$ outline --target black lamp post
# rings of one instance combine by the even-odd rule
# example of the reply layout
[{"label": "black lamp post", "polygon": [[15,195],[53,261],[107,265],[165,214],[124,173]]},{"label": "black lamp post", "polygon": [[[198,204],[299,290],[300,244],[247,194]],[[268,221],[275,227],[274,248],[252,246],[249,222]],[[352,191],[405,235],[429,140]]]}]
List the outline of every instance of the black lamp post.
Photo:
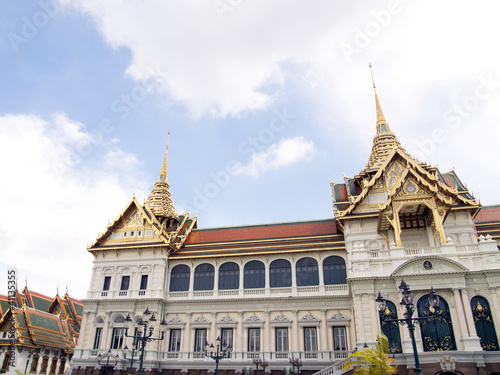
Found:
[{"label": "black lamp post", "polygon": [[[413,303],[414,295],[413,291],[411,291],[408,284],[402,280],[399,288],[402,292],[402,298],[400,304],[406,308],[406,312],[404,314],[404,318],[400,319],[387,319],[382,314],[384,322],[397,322],[403,325],[407,325],[412,343],[415,365],[415,371],[416,375],[422,375],[419,360],[414,333],[415,331],[415,324],[419,324],[421,321],[434,318],[434,316],[424,317],[418,317],[414,318],[412,317],[415,310]],[[431,286],[431,290],[428,298],[430,306],[435,310],[439,307],[439,297]],[[379,293],[376,301],[378,304],[379,310],[383,312],[386,308],[386,304],[387,300],[383,298],[380,292]]]},{"label": "black lamp post", "polygon": [[289,357],[289,362],[292,366],[294,375],[295,373],[295,368],[297,368],[297,374],[300,374],[300,367],[302,366],[302,362],[300,358],[293,356],[290,359]]},{"label": "black lamp post", "polygon": [[[129,374],[131,375],[133,370],[133,363],[137,361],[138,361],[138,359],[134,359],[134,355],[136,344],[136,340],[134,339],[132,346],[130,362],[130,367]],[[127,359],[127,351],[129,350],[127,346],[125,346],[123,356],[126,361]]]},{"label": "black lamp post", "polygon": [[253,362],[256,366],[256,375],[260,374],[259,373],[259,366],[261,366],[265,373],[265,367],[269,366],[267,360],[263,359],[261,359],[258,357],[253,359]]},{"label": "black lamp post", "polygon": [[114,361],[114,364],[111,366],[114,367],[118,362],[119,357],[118,355],[114,356],[111,351],[111,348],[109,351],[104,354],[104,356],[103,357],[100,353],[98,356],[98,365],[101,366],[104,364],[103,358],[107,356],[106,361],[105,375],[107,375],[109,366],[109,362],[112,357]]},{"label": "black lamp post", "polygon": [[[218,375],[218,365],[220,360],[226,358],[230,358],[232,350],[232,346],[221,343],[221,341],[220,337],[217,337],[216,341],[217,341],[216,349],[215,353],[214,350],[213,352],[214,346],[212,342],[209,347],[207,342],[206,344],[205,342],[205,356],[214,359],[216,363],[215,374],[216,375]],[[209,353],[207,347],[211,348]]]},{"label": "black lamp post", "polygon": [[[143,313],[147,318],[149,315],[153,315],[149,319],[141,319],[136,323],[143,328],[138,330],[137,335],[128,335],[128,328],[126,329],[125,334],[126,337],[132,337],[134,342],[140,343],[140,347],[141,353],[140,352],[139,362],[140,362],[138,375],[143,375],[144,350],[147,342],[154,341],[160,341],[164,339],[164,331],[161,331],[161,336],[158,338],[152,338],[154,327],[148,327],[149,322],[156,322],[157,320],[154,314],[150,312],[148,308]],[[130,322],[132,321],[130,314],[126,317],[125,321]],[[167,325],[165,319],[162,319],[160,325],[162,326]]]}]

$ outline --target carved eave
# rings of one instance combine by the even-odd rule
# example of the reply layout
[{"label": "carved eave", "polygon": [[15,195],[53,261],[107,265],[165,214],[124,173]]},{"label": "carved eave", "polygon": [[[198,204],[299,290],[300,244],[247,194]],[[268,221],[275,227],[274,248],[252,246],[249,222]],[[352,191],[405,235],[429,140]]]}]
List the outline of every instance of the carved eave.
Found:
[{"label": "carved eave", "polygon": [[[429,193],[427,196],[407,198],[404,199],[416,200],[431,197],[442,207],[446,207],[445,218],[451,210],[470,210],[473,217],[479,212],[481,206],[477,200],[464,198],[461,194],[468,192],[466,191],[460,191],[455,187],[452,188],[440,180],[438,169],[419,162],[410,157],[406,152],[395,148],[375,173],[364,173],[354,177],[357,184],[362,187],[361,193],[356,196],[349,195],[349,207],[345,210],[336,210],[335,215],[340,228],[343,228],[342,220],[354,218],[379,217],[379,227],[384,218],[390,218],[393,203],[405,183],[411,178],[420,186]],[[390,187],[381,189],[387,192],[387,197],[386,201],[377,205],[368,205],[364,212],[354,212],[368,196],[368,195],[376,186],[378,180],[383,177],[396,159],[405,169],[402,174],[398,177],[396,184]]]}]

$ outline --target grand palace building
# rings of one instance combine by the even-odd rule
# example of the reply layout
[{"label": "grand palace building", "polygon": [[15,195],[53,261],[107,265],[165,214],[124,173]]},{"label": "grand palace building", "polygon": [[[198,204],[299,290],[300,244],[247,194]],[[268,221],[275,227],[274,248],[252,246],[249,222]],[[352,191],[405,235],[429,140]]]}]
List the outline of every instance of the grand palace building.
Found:
[{"label": "grand palace building", "polygon": [[[152,335],[144,350],[143,370],[145,374],[205,374],[214,372],[216,361],[205,354],[206,344],[231,346],[229,357],[218,361],[218,373],[228,375],[257,369],[254,361],[267,362],[266,374],[284,374],[292,356],[301,360],[301,374],[343,374],[340,364],[351,351],[374,346],[381,331],[387,336],[400,374],[413,374],[414,358],[408,327],[384,321],[386,317],[401,318],[404,312],[398,287],[404,280],[414,293],[415,316],[434,316],[415,328],[416,344],[424,374],[500,374],[500,250],[500,206],[482,207],[453,170],[446,173],[415,158],[404,149],[385,119],[375,90],[376,112],[376,133],[368,162],[356,176],[343,178],[341,183],[332,182],[333,214],[331,219],[216,228],[197,228],[197,217],[175,212],[167,177],[167,154],[158,179],[144,205],[134,197],[88,249],[94,258],[91,282],[84,304],[79,338],[71,363],[72,375],[109,374],[128,374],[131,364],[136,374],[139,367],[140,344],[128,336]],[[431,285],[441,298],[436,310],[428,304]],[[379,293],[389,302],[381,313],[376,300]]]}]

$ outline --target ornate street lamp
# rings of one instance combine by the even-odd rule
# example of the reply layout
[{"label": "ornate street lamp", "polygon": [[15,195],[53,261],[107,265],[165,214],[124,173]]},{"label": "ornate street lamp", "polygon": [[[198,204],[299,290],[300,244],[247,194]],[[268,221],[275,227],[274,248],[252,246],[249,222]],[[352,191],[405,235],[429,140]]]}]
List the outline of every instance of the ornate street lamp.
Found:
[{"label": "ornate street lamp", "polygon": [[[134,359],[134,355],[136,346],[136,341],[135,338],[132,344],[131,354],[130,363],[130,367],[129,374],[131,375],[133,370],[133,363],[138,361],[140,359]],[[125,360],[129,360],[127,358],[127,351],[129,350],[127,346],[125,346],[123,352],[123,357]]]},{"label": "ornate street lamp", "polygon": [[[414,318],[412,317],[415,310],[413,303],[414,295],[409,286],[403,279],[399,287],[402,293],[402,298],[400,304],[406,308],[406,312],[404,314],[404,318],[400,319],[387,319],[383,313],[382,318],[386,322],[397,322],[403,325],[407,325],[412,343],[415,365],[415,373],[418,375],[422,375],[419,360],[414,333],[415,331],[415,324],[420,324],[421,321],[435,318],[435,316],[419,317]],[[428,298],[431,313],[434,313],[439,306],[439,297],[432,286]],[[376,302],[378,303],[378,307],[381,312],[385,311],[387,300],[383,298],[380,292],[379,293]]]},{"label": "ornate street lamp", "polygon": [[265,367],[269,366],[267,360],[263,359],[261,359],[258,357],[253,359],[253,362],[256,366],[256,375],[260,374],[259,373],[259,366],[261,366],[265,374]]},{"label": "ornate street lamp", "polygon": [[297,374],[300,374],[300,367],[302,366],[302,362],[300,358],[293,356],[290,359],[289,357],[289,362],[292,366],[294,375],[295,373],[295,368],[297,368]]},{"label": "ornate street lamp", "polygon": [[[230,358],[232,350],[232,349],[231,345],[221,344],[221,340],[218,336],[216,340],[217,342],[216,349],[215,353],[214,350],[213,352],[214,346],[212,342],[209,347],[207,342],[206,344],[205,342],[205,356],[214,359],[216,363],[215,374],[216,375],[218,375],[218,365],[220,360],[226,358]],[[211,349],[209,353],[207,347]]]},{"label": "ornate street lamp", "polygon": [[107,375],[109,366],[109,362],[112,357],[114,361],[115,361],[113,365],[112,363],[112,367],[115,367],[117,365],[119,357],[118,355],[114,356],[111,351],[111,349],[103,355],[99,354],[98,356],[98,360],[97,362],[99,366],[102,366],[104,363],[103,358],[106,357],[105,374],[106,375]]},{"label": "ornate street lamp", "polygon": [[[139,361],[140,362],[138,375],[143,375],[144,350],[147,342],[154,341],[162,341],[164,338],[164,331],[161,331],[161,336],[158,338],[153,338],[154,327],[148,327],[149,322],[156,322],[157,320],[154,314],[149,311],[149,307],[142,313],[145,315],[145,319],[142,318],[137,321],[137,324],[143,327],[138,330],[137,335],[128,335],[128,329],[126,327],[125,336],[133,338],[133,343],[139,343],[141,352],[140,354]],[[124,321],[132,322],[132,320],[129,313]],[[167,324],[164,318],[159,325],[163,326],[167,325]],[[150,315],[152,316],[148,319],[146,318]]]}]

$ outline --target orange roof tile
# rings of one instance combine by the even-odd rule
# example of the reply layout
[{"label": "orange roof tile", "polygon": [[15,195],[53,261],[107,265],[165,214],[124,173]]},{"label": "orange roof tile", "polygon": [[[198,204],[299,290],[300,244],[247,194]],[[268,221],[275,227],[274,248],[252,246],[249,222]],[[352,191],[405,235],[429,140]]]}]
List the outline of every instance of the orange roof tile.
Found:
[{"label": "orange roof tile", "polygon": [[337,234],[337,229],[334,219],[321,221],[299,222],[237,227],[227,227],[207,229],[196,229],[192,231],[186,240],[185,245],[194,244],[199,244],[215,242],[238,241],[265,239],[293,237],[310,236],[320,235]]},{"label": "orange roof tile", "polygon": [[475,223],[479,223],[496,222],[500,221],[500,205],[495,205],[497,206],[486,206],[482,207],[480,211],[474,220]]}]

